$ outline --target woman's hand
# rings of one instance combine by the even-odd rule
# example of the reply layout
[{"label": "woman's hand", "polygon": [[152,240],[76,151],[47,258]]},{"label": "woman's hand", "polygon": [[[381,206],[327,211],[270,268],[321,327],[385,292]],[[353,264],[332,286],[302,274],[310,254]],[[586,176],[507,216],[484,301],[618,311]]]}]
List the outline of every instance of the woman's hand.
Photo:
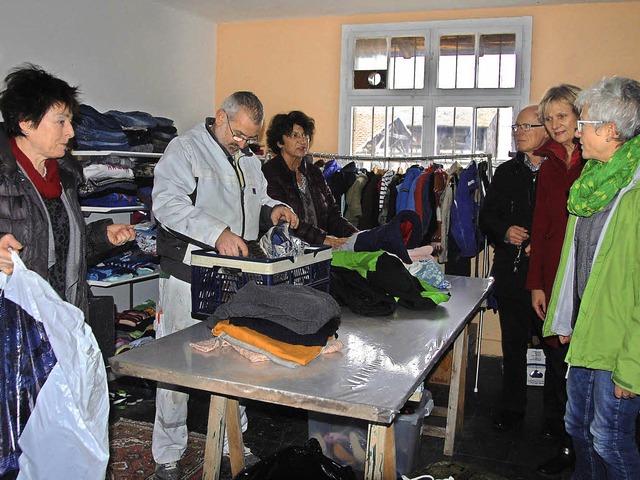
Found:
[{"label": "woman's hand", "polygon": [[568,344],[571,340],[571,335],[568,336],[558,335],[559,342],[562,344]]},{"label": "woman's hand", "polygon": [[134,230],[133,225],[123,224],[112,224],[107,226],[107,235],[110,243],[115,246],[119,246],[123,245],[129,241],[135,240],[135,234]]},{"label": "woman's hand", "polygon": [[10,248],[17,251],[23,248],[22,244],[11,234],[6,234],[0,238],[0,270],[6,274],[10,276],[13,272],[14,265],[11,257],[11,253]]},{"label": "woman's hand", "polygon": [[544,321],[546,316],[546,307],[547,307],[545,294],[543,290],[536,289],[532,290],[531,289],[532,306],[539,318]]},{"label": "woman's hand", "polygon": [[622,388],[617,385],[614,385],[614,393],[615,397],[619,399],[621,398],[626,400],[627,399],[632,399],[636,397],[636,394],[630,391],[626,390]]},{"label": "woman's hand", "polygon": [[324,241],[323,242],[324,245],[328,245],[332,247],[333,248],[337,248],[342,246],[348,239],[348,237],[338,237],[327,235]]}]

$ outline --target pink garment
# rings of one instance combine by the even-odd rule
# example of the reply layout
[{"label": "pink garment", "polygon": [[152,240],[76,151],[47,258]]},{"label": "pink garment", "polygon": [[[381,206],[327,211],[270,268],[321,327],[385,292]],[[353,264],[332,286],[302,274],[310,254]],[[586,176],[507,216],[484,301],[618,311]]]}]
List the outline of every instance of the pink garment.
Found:
[{"label": "pink garment", "polygon": [[412,261],[425,260],[432,259],[433,246],[429,245],[423,246],[408,250],[408,254]]}]

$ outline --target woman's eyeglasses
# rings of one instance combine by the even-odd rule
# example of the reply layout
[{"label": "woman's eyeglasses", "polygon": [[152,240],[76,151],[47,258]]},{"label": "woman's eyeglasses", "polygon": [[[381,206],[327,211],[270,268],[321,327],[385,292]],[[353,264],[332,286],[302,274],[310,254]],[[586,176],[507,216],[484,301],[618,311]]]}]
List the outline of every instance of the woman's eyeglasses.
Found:
[{"label": "woman's eyeglasses", "polygon": [[582,133],[583,129],[584,124],[591,124],[596,125],[605,123],[604,121],[592,120],[577,120],[577,129],[576,127],[577,132]]},{"label": "woman's eyeglasses", "polygon": [[294,132],[293,132],[289,134],[286,134],[286,136],[294,140],[307,141],[307,143],[310,139],[310,136],[304,133]]},{"label": "woman's eyeglasses", "polygon": [[511,126],[511,130],[515,133],[519,129],[524,132],[530,131],[531,128],[543,127],[545,125],[541,124],[534,124],[524,123],[522,124],[514,124]]}]

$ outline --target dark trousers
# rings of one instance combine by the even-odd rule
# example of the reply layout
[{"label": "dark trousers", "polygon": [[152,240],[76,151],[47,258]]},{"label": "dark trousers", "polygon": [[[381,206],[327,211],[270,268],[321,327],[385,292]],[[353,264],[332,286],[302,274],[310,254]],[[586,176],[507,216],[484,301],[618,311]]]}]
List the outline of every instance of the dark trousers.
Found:
[{"label": "dark trousers", "polygon": [[526,356],[529,343],[533,334],[541,336],[542,323],[531,306],[531,301],[511,298],[499,297],[498,302],[498,311],[502,334],[503,370],[502,409],[517,413],[524,413],[526,409],[527,371],[527,361]]},{"label": "dark trousers", "polygon": [[564,415],[566,410],[567,398],[566,380],[567,366],[565,359],[568,349],[568,344],[561,344],[556,348],[543,343],[543,348],[546,358],[545,362],[546,366],[543,403],[544,401],[544,417],[546,426],[561,439],[562,447],[571,447],[571,440],[565,429]]}]

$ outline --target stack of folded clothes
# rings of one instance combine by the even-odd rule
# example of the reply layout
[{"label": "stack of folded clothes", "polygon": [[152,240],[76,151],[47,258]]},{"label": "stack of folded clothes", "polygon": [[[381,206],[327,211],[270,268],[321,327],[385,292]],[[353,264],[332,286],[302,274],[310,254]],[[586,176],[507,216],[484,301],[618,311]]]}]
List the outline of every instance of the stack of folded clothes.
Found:
[{"label": "stack of folded clothes", "polygon": [[117,313],[115,320],[116,336],[115,355],[149,342],[155,339],[154,323],[156,314],[156,305],[152,300],[148,300],[144,303],[137,306],[132,309]]},{"label": "stack of folded clothes", "polygon": [[149,152],[162,153],[171,139],[178,135],[173,120],[167,118],[153,116],[146,112],[135,111],[123,112],[114,109],[102,114],[89,105],[83,104],[79,108],[78,114],[74,119],[76,150],[83,150]]},{"label": "stack of folded clothes", "polygon": [[98,265],[88,268],[87,273],[87,280],[113,282],[130,279],[139,276],[154,273],[158,267],[158,258],[153,254],[143,252],[136,244],[136,247],[104,260]]},{"label": "stack of folded clothes", "polygon": [[[228,302],[219,306],[207,322],[218,342],[226,341],[238,352],[253,361],[271,360],[279,364],[293,368],[308,364],[320,354],[334,352],[344,347],[337,339],[341,310],[336,301],[328,294],[308,286],[284,284],[269,286],[250,282],[236,292],[235,296]],[[196,344],[194,348],[201,350]]]}]

